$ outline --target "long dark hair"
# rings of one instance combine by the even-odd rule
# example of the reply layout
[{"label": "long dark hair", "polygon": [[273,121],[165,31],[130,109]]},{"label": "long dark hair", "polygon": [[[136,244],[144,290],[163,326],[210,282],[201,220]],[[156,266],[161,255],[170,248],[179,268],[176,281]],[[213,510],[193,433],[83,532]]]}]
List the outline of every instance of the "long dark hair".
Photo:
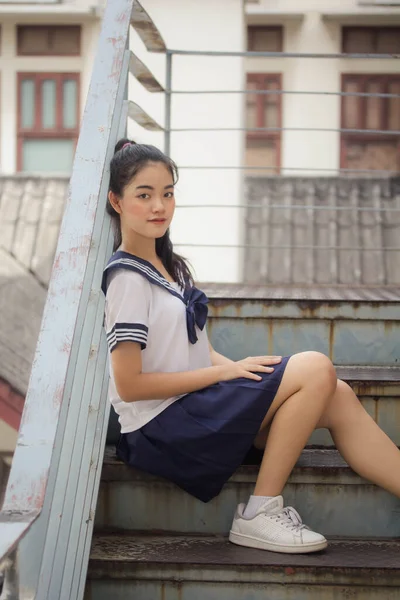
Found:
[{"label": "long dark hair", "polygon": [[[117,142],[114,155],[110,164],[110,177],[109,190],[121,197],[125,188],[144,166],[149,162],[156,162],[163,163],[171,173],[174,185],[177,183],[179,175],[177,166],[174,161],[167,156],[160,150],[152,145],[138,144],[131,140],[124,138]],[[163,237],[156,239],[156,252],[171,277],[185,287],[194,281],[189,268],[184,258],[174,252],[172,243],[170,239],[169,229]],[[115,210],[108,199],[106,208],[107,212],[112,218],[114,229],[114,252],[122,243],[120,216]]]}]

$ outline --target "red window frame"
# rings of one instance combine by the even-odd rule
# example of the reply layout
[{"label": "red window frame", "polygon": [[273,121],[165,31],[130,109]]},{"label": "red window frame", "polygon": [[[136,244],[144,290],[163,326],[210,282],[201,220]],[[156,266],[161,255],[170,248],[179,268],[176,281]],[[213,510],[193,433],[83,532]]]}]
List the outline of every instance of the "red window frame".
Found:
[{"label": "red window frame", "polygon": [[[79,134],[80,108],[80,73],[38,73],[27,72],[23,73],[18,73],[17,84],[18,107],[17,128],[17,170],[22,171],[22,162],[23,142],[27,139],[52,139],[56,138],[73,139],[76,145]],[[63,125],[63,116],[62,103],[63,83],[67,80],[75,80],[77,83],[77,122],[75,128],[65,128]],[[55,127],[51,129],[43,127],[42,120],[42,82],[50,79],[56,81],[56,123]],[[35,81],[35,114],[33,128],[22,128],[22,113],[21,90],[22,81],[27,79]]]},{"label": "red window frame", "polygon": [[[389,93],[389,84],[396,82],[400,82],[400,75],[395,74],[381,74],[377,73],[361,74],[342,74],[341,88],[344,92],[346,83],[355,82],[359,85],[357,92],[362,93],[366,92],[368,83],[378,82],[383,84],[382,93]],[[346,142],[378,142],[397,141],[398,150],[400,153],[400,136],[396,137],[391,135],[369,133],[345,132],[341,132],[340,155],[340,168],[347,168],[346,157]],[[364,96],[355,97],[357,104],[357,116],[358,120],[356,129],[362,130],[367,128],[367,103],[368,97]],[[387,130],[389,133],[388,122],[389,117],[388,104],[389,98],[380,98],[380,125],[379,130]],[[341,129],[346,129],[345,116],[345,108],[346,96],[342,96],[341,101]]]},{"label": "red window frame", "polygon": [[[273,141],[276,149],[277,162],[276,167],[278,174],[281,168],[281,149],[282,131],[246,131],[246,140],[264,139]],[[256,83],[259,90],[266,89],[265,84],[268,81],[278,84],[278,90],[282,90],[282,73],[247,73],[247,83]],[[269,96],[266,94],[256,94],[256,110],[257,120],[256,127],[269,127],[265,120],[265,105]],[[282,128],[282,94],[276,94],[278,110],[278,128]]]}]

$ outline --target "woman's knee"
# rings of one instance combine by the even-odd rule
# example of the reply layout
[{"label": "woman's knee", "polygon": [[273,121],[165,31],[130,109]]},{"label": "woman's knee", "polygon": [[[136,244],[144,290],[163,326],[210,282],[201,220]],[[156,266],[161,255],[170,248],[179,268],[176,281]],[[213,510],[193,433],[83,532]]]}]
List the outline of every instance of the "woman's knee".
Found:
[{"label": "woman's knee", "polygon": [[295,355],[301,364],[301,370],[304,385],[317,386],[328,395],[331,395],[335,393],[337,385],[337,375],[334,367],[330,359],[322,353],[314,351],[308,351]]}]

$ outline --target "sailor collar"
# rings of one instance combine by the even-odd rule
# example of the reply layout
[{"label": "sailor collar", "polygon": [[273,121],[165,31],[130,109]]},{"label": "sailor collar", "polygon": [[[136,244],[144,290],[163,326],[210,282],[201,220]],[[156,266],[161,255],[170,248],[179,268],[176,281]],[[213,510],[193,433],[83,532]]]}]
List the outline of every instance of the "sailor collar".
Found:
[{"label": "sailor collar", "polygon": [[117,269],[125,269],[133,271],[143,276],[152,284],[163,288],[171,294],[182,301],[186,307],[187,325],[189,341],[193,344],[197,342],[197,337],[195,325],[201,330],[203,330],[206,322],[208,311],[208,299],[202,291],[188,283],[183,290],[180,288],[175,288],[149,261],[123,251],[118,251],[113,254],[104,270],[101,287],[104,294],[106,295],[107,289],[107,281],[109,273]]}]

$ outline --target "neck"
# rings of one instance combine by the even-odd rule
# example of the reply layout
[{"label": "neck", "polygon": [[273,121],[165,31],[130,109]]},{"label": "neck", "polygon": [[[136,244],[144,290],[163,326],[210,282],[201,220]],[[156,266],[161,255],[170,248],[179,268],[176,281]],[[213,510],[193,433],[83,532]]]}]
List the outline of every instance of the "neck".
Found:
[{"label": "neck", "polygon": [[157,260],[156,248],[156,244],[155,239],[151,239],[143,237],[138,235],[132,236],[124,236],[123,234],[122,239],[121,250],[139,257],[150,262]]}]

